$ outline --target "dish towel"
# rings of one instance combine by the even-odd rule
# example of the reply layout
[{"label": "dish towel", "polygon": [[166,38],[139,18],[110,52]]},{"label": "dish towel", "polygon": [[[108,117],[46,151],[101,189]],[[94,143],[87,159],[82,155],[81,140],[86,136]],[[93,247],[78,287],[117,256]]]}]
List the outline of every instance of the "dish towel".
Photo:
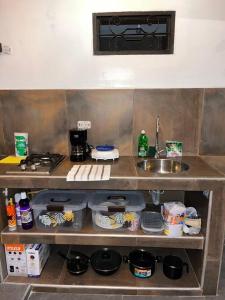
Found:
[{"label": "dish towel", "polygon": [[74,165],[68,173],[66,179],[66,181],[93,181],[108,180],[110,179],[111,165]]}]

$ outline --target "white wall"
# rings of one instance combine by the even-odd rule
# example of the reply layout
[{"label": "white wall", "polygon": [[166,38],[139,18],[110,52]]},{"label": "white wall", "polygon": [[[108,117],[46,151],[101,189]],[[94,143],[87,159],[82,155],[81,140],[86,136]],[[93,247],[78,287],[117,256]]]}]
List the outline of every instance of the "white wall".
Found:
[{"label": "white wall", "polygon": [[[42,89],[71,88],[75,89],[104,88],[165,88],[188,87],[225,87],[225,0],[105,0],[0,0],[0,42],[12,46],[12,55],[0,55],[0,89]],[[99,56],[93,56],[92,43],[92,12],[115,11],[131,11],[135,10],[176,10],[175,47],[175,55]]]}]

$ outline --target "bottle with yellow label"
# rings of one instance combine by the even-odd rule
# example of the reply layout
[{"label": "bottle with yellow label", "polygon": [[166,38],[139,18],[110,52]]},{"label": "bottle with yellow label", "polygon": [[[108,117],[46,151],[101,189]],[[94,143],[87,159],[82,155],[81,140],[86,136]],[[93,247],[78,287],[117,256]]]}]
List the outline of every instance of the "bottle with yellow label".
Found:
[{"label": "bottle with yellow label", "polygon": [[13,200],[11,197],[8,201],[8,203],[6,205],[6,209],[8,221],[8,225],[9,231],[15,231],[17,227],[16,222],[16,208],[13,202]]}]

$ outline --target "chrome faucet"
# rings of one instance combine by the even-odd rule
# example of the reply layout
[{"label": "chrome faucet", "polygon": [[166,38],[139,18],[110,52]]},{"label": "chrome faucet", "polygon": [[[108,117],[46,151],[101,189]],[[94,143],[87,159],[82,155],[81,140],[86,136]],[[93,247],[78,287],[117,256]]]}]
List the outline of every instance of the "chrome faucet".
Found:
[{"label": "chrome faucet", "polygon": [[160,158],[160,153],[164,151],[164,149],[160,150],[159,143],[159,133],[160,123],[159,125],[160,121],[160,117],[158,116],[157,115],[156,123],[156,127],[155,142],[155,158]]}]

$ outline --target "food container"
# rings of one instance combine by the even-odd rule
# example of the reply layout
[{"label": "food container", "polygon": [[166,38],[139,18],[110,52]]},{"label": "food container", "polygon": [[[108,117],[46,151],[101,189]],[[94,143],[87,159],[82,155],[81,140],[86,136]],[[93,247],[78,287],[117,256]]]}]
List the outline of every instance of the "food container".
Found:
[{"label": "food container", "polygon": [[162,232],[164,228],[164,224],[162,216],[160,213],[152,211],[144,211],[142,214],[141,227],[146,234],[158,234]]},{"label": "food container", "polygon": [[126,230],[134,231],[138,229],[140,225],[141,212],[145,207],[145,203],[143,195],[141,192],[125,191],[96,191],[88,202],[88,206],[92,211],[92,219],[94,227],[97,228],[113,230]]},{"label": "food container", "polygon": [[168,237],[172,237],[176,238],[177,237],[181,237],[183,234],[183,224],[170,224],[166,222],[165,223],[164,232]]},{"label": "food container", "polygon": [[36,226],[40,228],[51,229],[57,228],[74,231],[75,230],[81,230],[82,226],[85,209],[87,205],[87,193],[83,191],[65,190],[49,190],[38,193],[33,199],[32,206]]}]

